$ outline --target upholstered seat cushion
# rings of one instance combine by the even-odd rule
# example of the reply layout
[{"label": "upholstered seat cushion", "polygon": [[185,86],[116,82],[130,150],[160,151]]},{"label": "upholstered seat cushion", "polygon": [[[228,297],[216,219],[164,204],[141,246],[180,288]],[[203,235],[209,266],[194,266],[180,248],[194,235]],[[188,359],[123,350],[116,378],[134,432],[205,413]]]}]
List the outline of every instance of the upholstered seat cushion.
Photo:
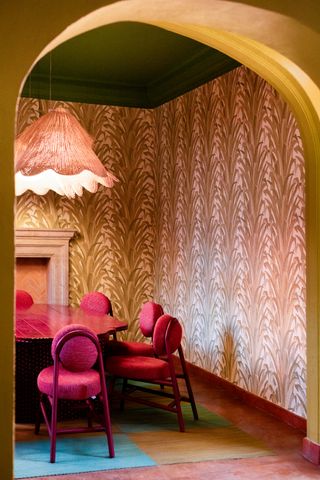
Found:
[{"label": "upholstered seat cushion", "polygon": [[[58,398],[64,399],[81,400],[86,399],[99,394],[101,390],[100,385],[100,377],[98,372],[92,369],[82,372],[73,372],[65,370],[61,365],[59,369],[58,392]],[[54,367],[50,366],[42,370],[38,376],[37,382],[40,392],[44,393],[51,396],[53,395],[53,379]]]},{"label": "upholstered seat cushion", "polygon": [[117,341],[111,341],[107,343],[106,351],[106,355],[110,356],[115,355],[128,355],[147,356],[154,357],[153,345],[141,342]]},{"label": "upholstered seat cushion", "polygon": [[170,377],[170,371],[168,363],[166,361],[152,357],[134,356],[115,356],[111,357],[107,357],[106,364],[106,369],[109,374],[116,376],[138,380],[140,379],[149,380],[162,380]]}]

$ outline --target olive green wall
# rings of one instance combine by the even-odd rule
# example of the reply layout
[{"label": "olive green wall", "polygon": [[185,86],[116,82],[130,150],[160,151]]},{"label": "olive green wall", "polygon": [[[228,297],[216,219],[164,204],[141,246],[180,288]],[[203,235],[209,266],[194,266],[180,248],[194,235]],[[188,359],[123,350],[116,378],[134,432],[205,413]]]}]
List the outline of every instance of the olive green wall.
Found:
[{"label": "olive green wall", "polygon": [[[268,84],[248,69],[240,68],[152,111],[82,104],[67,104],[96,140],[96,152],[120,181],[111,189],[100,188],[97,194],[86,194],[81,198],[69,200],[52,193],[42,197],[29,193],[18,198],[17,226],[75,228],[78,233],[71,247],[70,303],[77,306],[83,293],[96,289],[103,291],[113,300],[115,314],[129,321],[129,338],[139,338],[138,313],[142,303],[153,296],[162,303],[167,311],[177,316],[184,325],[184,346],[188,360],[300,415],[306,416],[305,251],[304,226],[304,163],[299,131],[289,108]],[[23,99],[20,103],[18,122],[19,131],[49,108],[49,102]]]}]

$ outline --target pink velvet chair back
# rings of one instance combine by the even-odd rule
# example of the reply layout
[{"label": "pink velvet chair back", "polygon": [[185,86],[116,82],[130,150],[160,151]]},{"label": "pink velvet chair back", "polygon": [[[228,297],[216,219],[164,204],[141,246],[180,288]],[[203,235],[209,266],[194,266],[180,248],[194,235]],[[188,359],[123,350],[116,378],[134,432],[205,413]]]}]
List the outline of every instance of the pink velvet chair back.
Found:
[{"label": "pink velvet chair back", "polygon": [[96,361],[98,356],[98,351],[96,346],[99,341],[97,335],[89,328],[80,324],[71,324],[61,329],[54,337],[51,348],[51,353],[54,360],[57,352],[63,367],[67,370],[75,372],[83,372],[92,368]]},{"label": "pink velvet chair back", "polygon": [[108,297],[102,293],[97,291],[87,293],[83,296],[80,304],[80,308],[89,313],[101,315],[108,314],[112,315],[112,308],[111,303]]},{"label": "pink velvet chair back", "polygon": [[33,304],[34,302],[32,297],[27,291],[21,290],[16,290],[16,308],[19,309],[26,309],[30,308]]},{"label": "pink velvet chair back", "polygon": [[182,328],[178,320],[170,315],[164,313],[157,321],[154,329],[153,338],[153,347],[156,355],[161,356],[168,354],[172,354],[180,347],[182,336]]},{"label": "pink velvet chair back", "polygon": [[151,301],[147,301],[142,307],[140,313],[139,319],[140,327],[141,331],[145,337],[152,337],[156,323],[159,317],[164,313],[161,305]]}]

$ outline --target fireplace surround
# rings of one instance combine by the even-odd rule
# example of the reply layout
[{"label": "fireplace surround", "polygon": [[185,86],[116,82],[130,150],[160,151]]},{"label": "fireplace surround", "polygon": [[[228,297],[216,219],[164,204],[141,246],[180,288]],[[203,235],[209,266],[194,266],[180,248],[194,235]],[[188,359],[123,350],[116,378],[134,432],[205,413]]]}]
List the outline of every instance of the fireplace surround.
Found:
[{"label": "fireplace surround", "polygon": [[36,259],[41,258],[48,260],[47,265],[48,270],[47,280],[48,304],[57,304],[68,305],[69,295],[69,243],[75,234],[75,230],[67,229],[45,229],[17,228],[15,232],[15,258],[32,258]]}]

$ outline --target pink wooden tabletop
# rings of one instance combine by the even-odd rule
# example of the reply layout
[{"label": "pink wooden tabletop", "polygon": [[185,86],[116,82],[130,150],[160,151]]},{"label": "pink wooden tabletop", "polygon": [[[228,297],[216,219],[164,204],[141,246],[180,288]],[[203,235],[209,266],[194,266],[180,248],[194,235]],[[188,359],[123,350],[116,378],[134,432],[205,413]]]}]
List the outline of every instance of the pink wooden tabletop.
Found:
[{"label": "pink wooden tabletop", "polygon": [[107,333],[113,330],[120,331],[127,329],[127,323],[108,315],[103,315],[89,314],[78,308],[60,305],[36,304],[26,310],[16,310],[15,327],[15,334],[16,340],[37,339],[53,338],[60,328],[67,325],[77,323],[85,325],[89,327],[97,334],[102,334]]}]

